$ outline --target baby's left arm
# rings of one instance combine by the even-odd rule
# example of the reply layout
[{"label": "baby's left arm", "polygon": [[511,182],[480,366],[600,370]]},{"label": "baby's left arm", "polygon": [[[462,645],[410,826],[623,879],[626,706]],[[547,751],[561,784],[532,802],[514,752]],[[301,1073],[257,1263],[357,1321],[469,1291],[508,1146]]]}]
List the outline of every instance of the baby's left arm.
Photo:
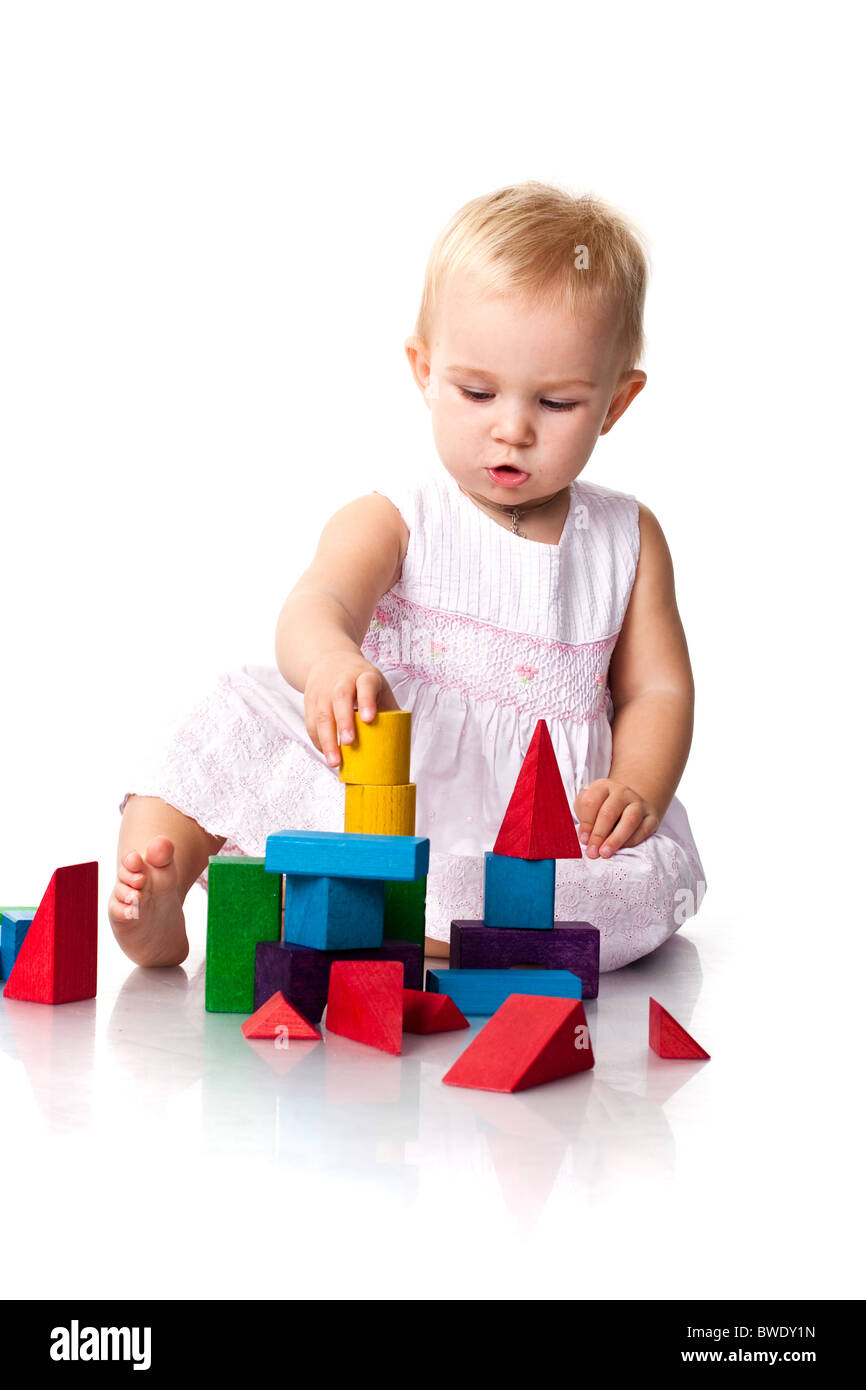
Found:
[{"label": "baby's left arm", "polygon": [[636,846],[655,832],[670,803],[686,763],[693,731],[694,685],[685,635],[677,608],[671,555],[656,517],[639,503],[640,551],[630,599],[610,662],[609,681],[614,711],[610,776],[590,783],[576,797],[575,810],[580,819],[579,836],[589,858],[608,857],[620,848]]}]

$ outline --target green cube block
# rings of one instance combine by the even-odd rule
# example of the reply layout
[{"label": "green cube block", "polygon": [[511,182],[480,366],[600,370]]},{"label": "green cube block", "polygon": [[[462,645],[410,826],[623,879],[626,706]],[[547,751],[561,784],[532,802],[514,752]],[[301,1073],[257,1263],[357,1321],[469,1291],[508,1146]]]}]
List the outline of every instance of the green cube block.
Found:
[{"label": "green cube block", "polygon": [[206,957],[205,1006],[207,1011],[251,1014],[254,1010],[255,945],[261,941],[279,941],[281,932],[282,892],[282,876],[266,872],[264,857],[210,856],[208,871],[208,911]]},{"label": "green cube block", "polygon": [[384,937],[410,941],[423,947],[425,943],[426,876],[414,881],[384,881]]}]

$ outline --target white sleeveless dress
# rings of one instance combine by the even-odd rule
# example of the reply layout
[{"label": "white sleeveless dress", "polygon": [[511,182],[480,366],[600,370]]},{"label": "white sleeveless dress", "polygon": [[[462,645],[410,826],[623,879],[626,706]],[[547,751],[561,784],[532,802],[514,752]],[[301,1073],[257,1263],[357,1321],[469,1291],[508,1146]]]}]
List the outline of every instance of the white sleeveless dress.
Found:
[{"label": "white sleeveless dress", "polygon": [[[546,719],[570,804],[581,786],[610,772],[612,703],[607,681],[609,662],[630,597],[640,545],[636,498],[578,478],[571,485],[569,511],[558,546],[514,536],[468,499],[437,459],[438,468],[420,486],[383,489],[404,516],[410,535],[400,580],[379,602],[362,645],[363,654],[384,673],[400,707],[412,711],[411,776],[417,787],[416,834],[430,837],[431,855],[427,889],[427,935],[447,942],[451,920],[483,918],[483,853],[492,847],[538,718]],[[221,853],[263,854],[268,833],[285,828],[342,830],[345,787],[307,737],[302,695],[287,684],[276,667],[248,666],[227,674],[182,722],[158,763],[133,786],[138,794],[160,796],[226,842]],[[703,870],[683,805],[674,797],[657,832],[636,848],[620,849],[609,859],[557,861],[555,917],[561,921],[588,921],[601,930],[601,971],[614,969],[652,951],[698,909],[705,887]]]}]

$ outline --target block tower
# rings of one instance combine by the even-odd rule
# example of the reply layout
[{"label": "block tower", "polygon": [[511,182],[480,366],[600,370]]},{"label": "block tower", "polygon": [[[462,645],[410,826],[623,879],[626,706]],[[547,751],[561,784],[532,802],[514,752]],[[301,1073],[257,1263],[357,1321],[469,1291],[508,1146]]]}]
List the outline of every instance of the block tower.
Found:
[{"label": "block tower", "polygon": [[[420,988],[423,968],[423,901],[429,858],[429,840],[414,835],[414,785],[409,782],[410,712],[380,712],[369,725],[356,719],[356,743],[345,747],[340,775],[352,797],[343,833],[284,829],[267,836],[265,858],[215,856],[210,859],[206,999],[207,1010],[252,1014],[278,993],[311,1024],[319,1020],[327,1002],[331,964],[336,960],[400,962],[406,988]],[[418,935],[417,941],[397,933],[404,924]]]},{"label": "block tower", "polygon": [[[581,979],[583,999],[595,997],[598,991],[599,931],[586,922],[554,922],[556,858],[582,858],[577,832],[546,723],[542,718],[537,723],[492,851],[485,853],[484,921],[452,921],[450,971],[428,971],[426,988],[460,994],[457,1001],[465,1012],[492,1012],[514,983],[513,966],[537,965],[557,976],[549,979],[551,995],[562,990],[561,972],[570,972]],[[535,971],[533,993],[546,993],[544,976]],[[503,977],[497,981],[491,972],[497,972]]]}]

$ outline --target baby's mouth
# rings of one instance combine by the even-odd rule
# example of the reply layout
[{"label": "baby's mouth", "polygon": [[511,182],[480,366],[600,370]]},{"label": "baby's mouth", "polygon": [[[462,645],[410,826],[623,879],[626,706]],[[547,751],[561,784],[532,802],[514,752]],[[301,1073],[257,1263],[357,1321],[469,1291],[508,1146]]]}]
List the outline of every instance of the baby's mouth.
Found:
[{"label": "baby's mouth", "polygon": [[492,482],[508,487],[516,487],[528,480],[530,474],[511,465],[501,465],[485,469]]}]

